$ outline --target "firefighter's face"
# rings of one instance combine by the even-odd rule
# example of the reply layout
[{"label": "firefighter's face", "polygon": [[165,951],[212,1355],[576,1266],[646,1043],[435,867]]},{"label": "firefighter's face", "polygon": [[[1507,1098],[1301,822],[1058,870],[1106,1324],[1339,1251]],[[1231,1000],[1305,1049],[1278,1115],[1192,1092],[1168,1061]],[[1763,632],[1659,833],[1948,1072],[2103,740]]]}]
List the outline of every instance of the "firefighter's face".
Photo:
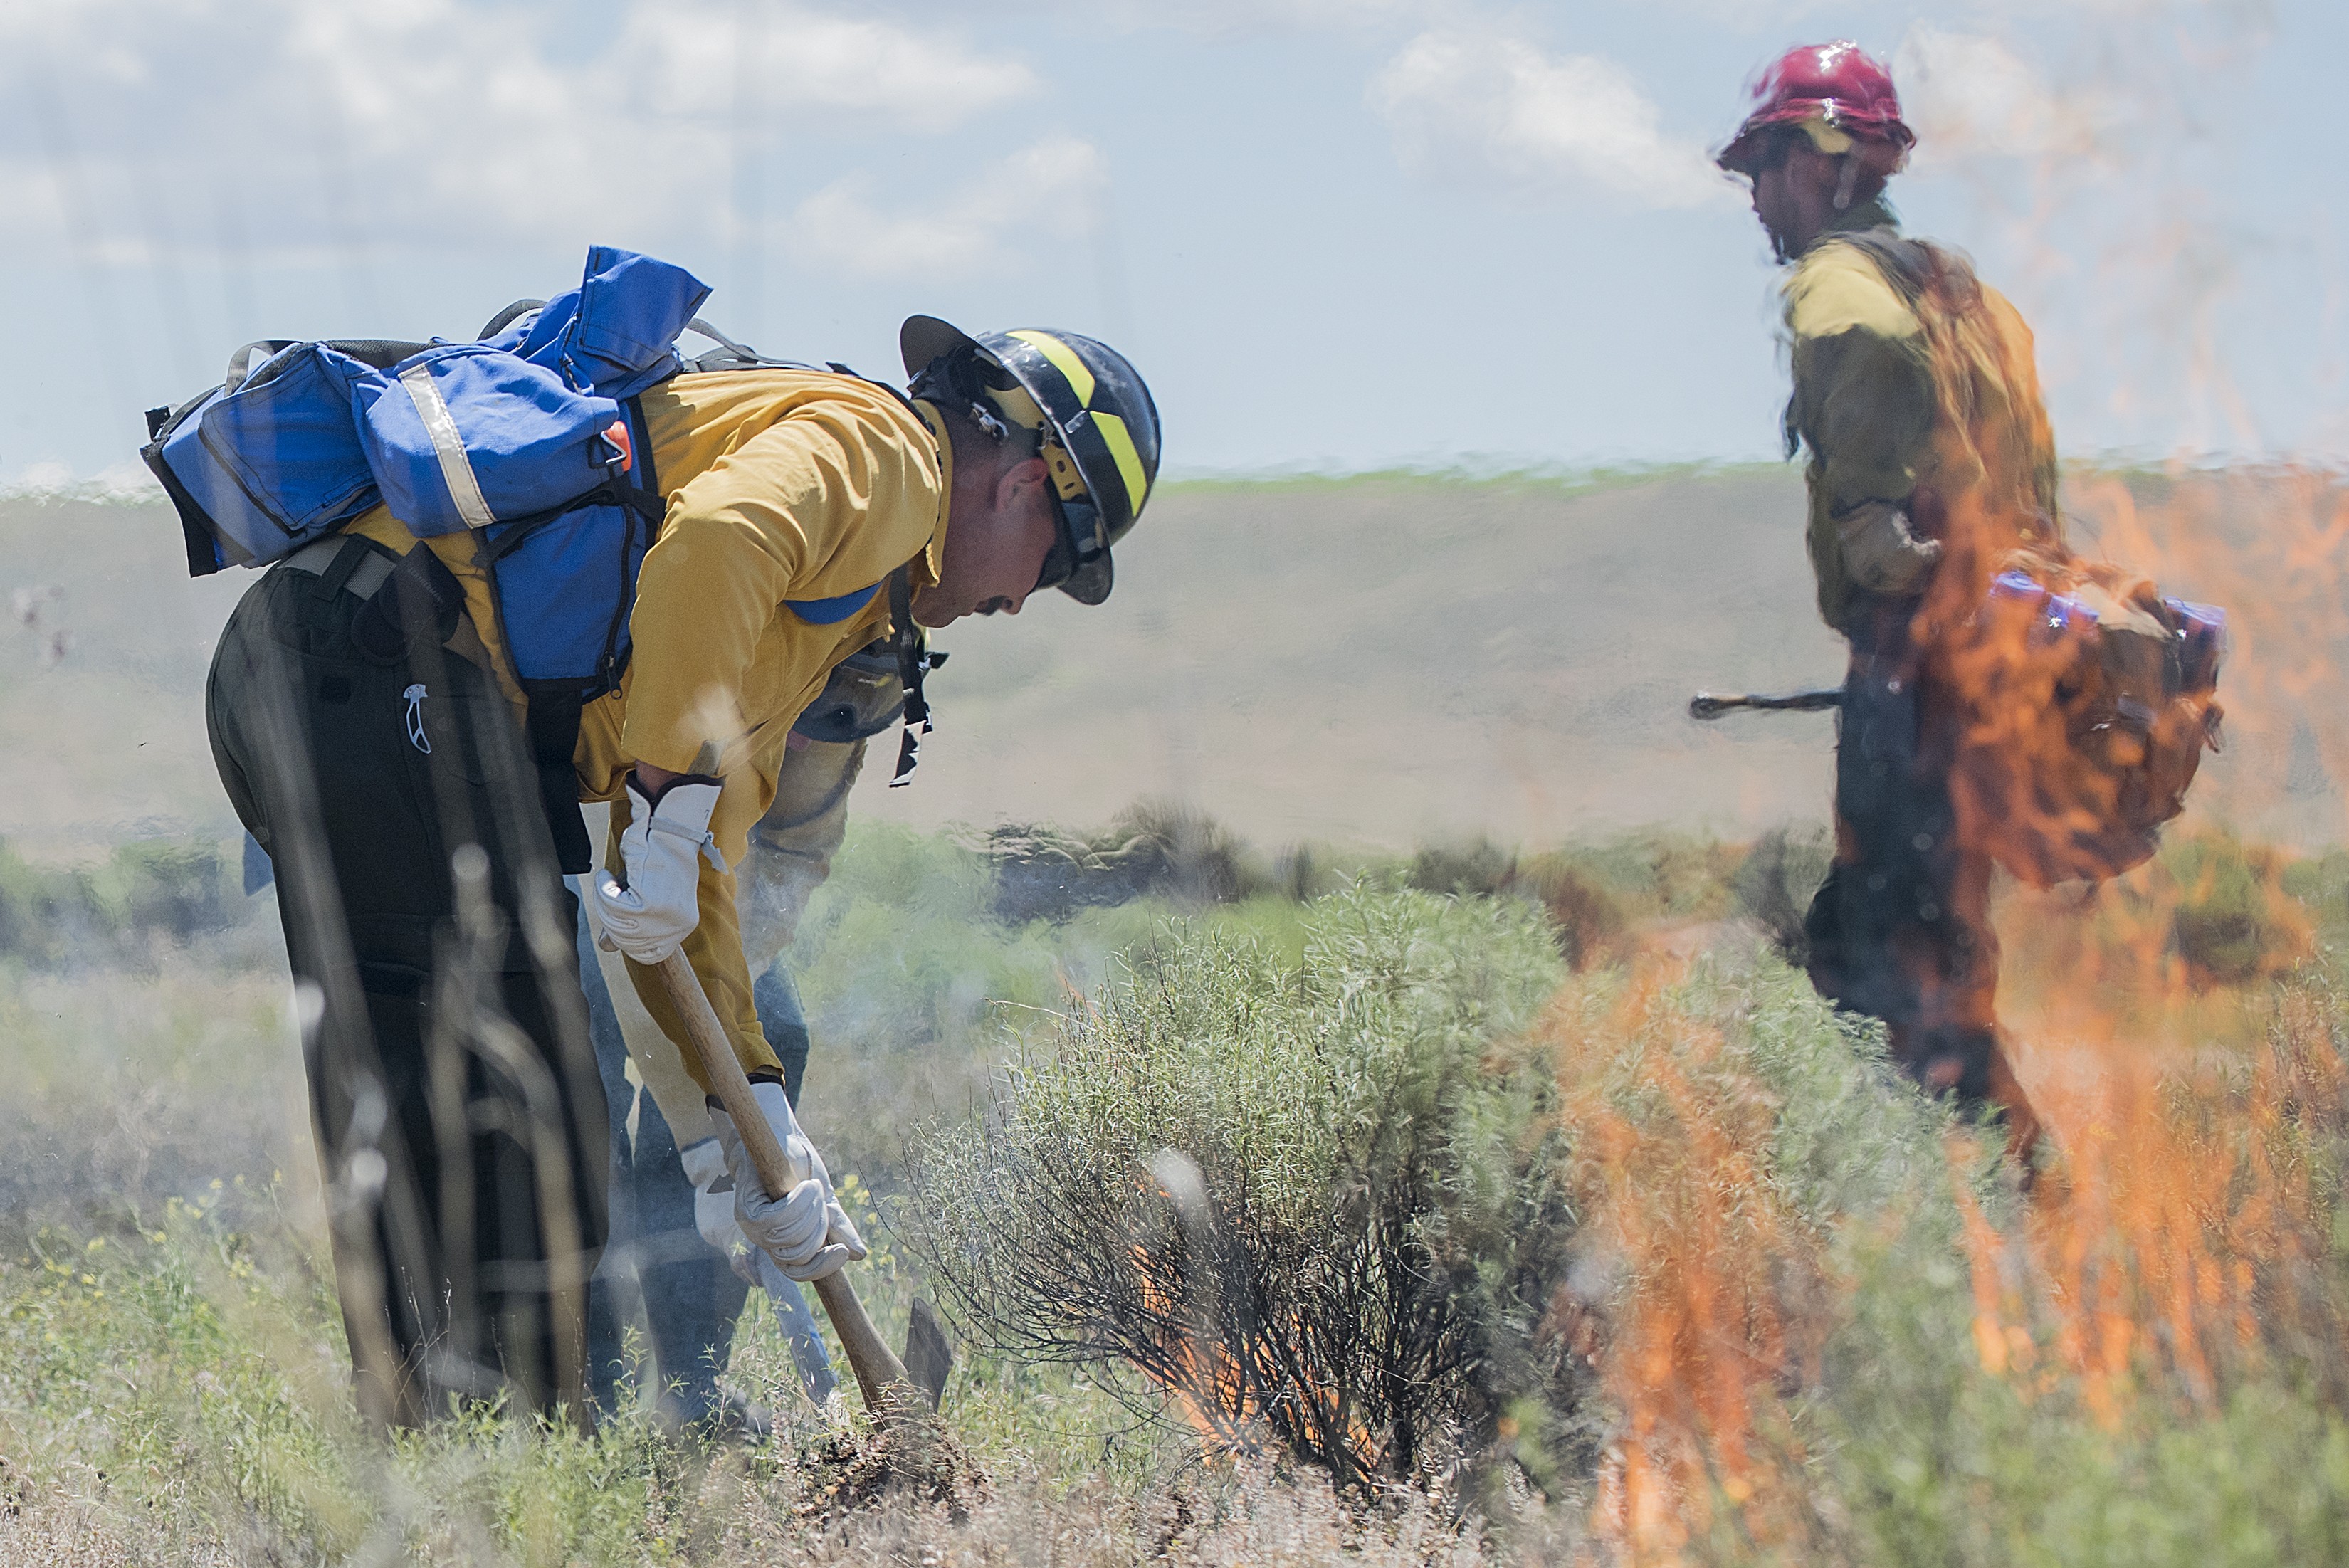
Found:
[{"label": "firefighter's face", "polygon": [[1781,260],[1800,254],[1832,222],[1840,160],[1817,152],[1806,140],[1790,138],[1778,155],[1756,170],[1753,178],[1752,205]]},{"label": "firefighter's face", "polygon": [[1050,475],[1043,459],[1031,457],[1009,465],[991,477],[967,487],[958,476],[946,534],[939,583],[916,594],[914,619],[926,628],[940,628],[967,614],[1018,614],[1036,584],[1058,532]]}]

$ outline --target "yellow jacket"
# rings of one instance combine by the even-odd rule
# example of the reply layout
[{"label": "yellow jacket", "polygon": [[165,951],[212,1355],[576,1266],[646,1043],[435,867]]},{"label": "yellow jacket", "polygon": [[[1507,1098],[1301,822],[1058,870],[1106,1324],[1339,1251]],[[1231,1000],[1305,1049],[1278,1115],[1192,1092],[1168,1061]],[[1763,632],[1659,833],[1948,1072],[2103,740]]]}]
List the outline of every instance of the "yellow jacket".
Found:
[{"label": "yellow jacket", "polygon": [[[891,629],[886,593],[837,624],[812,625],[783,607],[785,602],[833,598],[869,587],[910,561],[916,588],[936,583],[951,489],[950,448],[933,409],[919,404],[920,417],[885,389],[848,376],[792,369],[681,375],[642,395],[656,477],[670,500],[660,534],[644,559],[630,629],[634,653],[618,689],[585,707],[575,757],[582,801],[623,801],[625,778],[634,762],[724,780],[710,830],[730,868],[743,861],[750,830],[772,803],[791,722],[820,694],[833,665]],[[684,946],[746,1068],[777,1066],[758,1026],[735,909],[735,876],[702,864],[698,925]],[[523,699],[505,656],[491,584],[471,533],[425,540],[463,585],[470,616],[519,716]],[[649,971],[629,965],[637,994],[700,1081],[678,1021]],[[350,527],[404,555],[419,541],[380,506]],[[625,808],[615,811],[606,863],[616,862]]]},{"label": "yellow jacket", "polygon": [[[1785,415],[1789,444],[1808,448],[1809,546],[1822,618],[1840,631],[1873,600],[1912,598],[1934,588],[1971,605],[1998,559],[2015,547],[2060,540],[2054,446],[2035,375],[2031,333],[2009,301],[1975,279],[1961,258],[1900,240],[1889,210],[1873,201],[1853,209],[1791,268],[1783,292],[1795,388]],[[1890,252],[1943,269],[1931,278],[1894,279],[1879,257]]]}]

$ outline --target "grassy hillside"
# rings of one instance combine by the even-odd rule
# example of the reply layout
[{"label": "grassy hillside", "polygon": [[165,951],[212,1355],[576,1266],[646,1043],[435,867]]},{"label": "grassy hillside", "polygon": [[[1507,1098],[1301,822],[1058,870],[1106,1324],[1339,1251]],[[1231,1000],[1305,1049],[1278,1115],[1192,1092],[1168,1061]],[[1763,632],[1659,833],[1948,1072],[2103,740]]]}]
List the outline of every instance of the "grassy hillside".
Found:
[{"label": "grassy hillside", "polygon": [[[960,625],[941,640],[955,656],[936,685],[941,723],[913,789],[862,789],[859,812],[915,826],[1018,820],[1098,821],[1143,795],[1187,800],[1264,842],[1350,839],[1391,846],[1483,831],[1506,841],[1546,843],[1643,823],[1710,824],[1733,835],[1824,817],[1832,724],[1822,716],[1686,720],[1691,692],[1831,684],[1842,655],[1811,611],[1796,472],[1765,469],[1479,480],[1402,475],[1170,485],[1122,554],[1116,598],[1095,613],[1049,594],[1017,619]],[[247,578],[185,579],[174,522],[160,507],[16,500],[0,503],[0,598],[21,615],[0,640],[0,746],[38,761],[0,803],[0,835],[40,860],[88,855],[137,833],[227,830],[202,737],[201,690],[211,639]],[[2261,835],[2317,843],[2341,837],[2340,656],[2349,652],[2349,599],[2324,542],[2342,497],[2319,476],[2237,474],[2074,479],[2075,525],[2184,594],[2226,603],[2237,615],[2238,654],[2226,680],[2231,751],[2207,770],[2201,802]]]}]

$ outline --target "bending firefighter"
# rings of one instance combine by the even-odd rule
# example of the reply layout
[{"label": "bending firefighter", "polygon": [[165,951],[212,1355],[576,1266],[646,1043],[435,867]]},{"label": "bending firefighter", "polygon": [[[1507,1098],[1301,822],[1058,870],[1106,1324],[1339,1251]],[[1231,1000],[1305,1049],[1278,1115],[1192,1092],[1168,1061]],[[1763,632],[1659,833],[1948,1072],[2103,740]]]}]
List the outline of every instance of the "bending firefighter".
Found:
[{"label": "bending firefighter", "polygon": [[[576,801],[614,803],[604,867],[585,878],[604,943],[625,956],[635,990],[673,1047],[686,1037],[649,966],[682,948],[727,1030],[766,1116],[805,1180],[768,1198],[728,1117],[708,1102],[742,1233],[789,1279],[813,1280],[864,1253],[786,1098],[784,1068],[761,1029],[738,925],[734,869],[775,798],[789,732],[843,660],[899,632],[1020,607],[1045,587],[1098,604],[1111,591],[1111,548],[1134,523],[1157,470],[1158,421],[1146,387],[1124,358],[1089,338],[1035,330],[976,337],[917,316],[901,333],[909,396],[853,376],[741,359],[615,389],[628,417],[601,439],[657,527],[629,586],[616,688],[570,704],[516,677],[533,629],[515,610],[526,528],[497,516],[448,445],[482,403],[458,404],[471,348],[428,350],[371,379],[350,368],[378,345],[318,346],[370,391],[379,424],[414,395],[426,481],[447,473],[464,527],[418,531],[385,505],[282,558],[244,597],[222,635],[207,712],[220,772],[242,819],[275,861],[292,966],[316,1006],[305,1048],[335,1219],[337,1273],[365,1411],[380,1421],[417,1421],[460,1397],[585,1408],[586,1281],[605,1239],[608,1109],[587,1036],[566,871],[588,872]],[[533,362],[572,369],[616,341],[580,331]],[[534,593],[560,581],[561,539],[540,531]],[[524,320],[502,339],[525,357],[555,329]],[[602,306],[595,260],[578,320]]]},{"label": "bending firefighter", "polygon": [[1718,159],[1722,168],[1751,180],[1754,208],[1781,260],[1794,389],[1784,419],[1789,452],[1808,450],[1809,546],[1821,615],[1850,644],[1836,762],[1836,862],[1807,913],[1808,972],[1821,993],[1843,1007],[1885,1020],[1893,1056],[1923,1087],[2006,1113],[2011,1150],[2026,1157],[2039,1131],[1993,1015],[1999,954],[1988,911],[1992,853],[1962,828],[1951,789],[1968,709],[1951,683],[1951,637],[1973,614],[2003,564],[2021,554],[2063,555],[2053,439],[2033,370],[2031,335],[2015,310],[1952,252],[1904,235],[1881,192],[1912,145],[1889,73],[1853,45],[1843,42],[1791,50],[1760,77],[1751,112]]}]

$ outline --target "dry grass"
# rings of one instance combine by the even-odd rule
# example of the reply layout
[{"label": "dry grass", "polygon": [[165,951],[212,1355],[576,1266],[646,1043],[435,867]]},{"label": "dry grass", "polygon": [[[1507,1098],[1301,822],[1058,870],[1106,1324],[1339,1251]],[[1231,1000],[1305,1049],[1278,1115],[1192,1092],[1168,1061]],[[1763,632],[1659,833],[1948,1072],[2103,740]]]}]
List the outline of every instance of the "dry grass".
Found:
[{"label": "dry grass", "polygon": [[[1595,1475],[1568,1463],[1580,1436],[1522,1404],[1495,1420],[1485,1511],[1466,1527],[1407,1489],[1340,1501],[1319,1472],[1211,1462],[1180,1421],[1136,1418],[1133,1374],[967,1355],[945,1416],[990,1479],[975,1495],[851,1497],[837,1430],[802,1406],[757,1454],[700,1449],[632,1413],[587,1439],[475,1416],[381,1449],[354,1431],[295,1121],[299,1085],[275,975],[249,927],[131,968],[0,974],[14,1082],[0,1112],[8,1248],[0,1256],[0,1563],[462,1563],[1240,1562],[2243,1565],[2349,1560],[2349,1010],[2330,975],[2349,922],[2342,866],[2200,843],[2096,897],[2010,900],[2011,1009],[2061,1156],[2027,1202],[1995,1167],[1994,1140],[1957,1127],[1887,1068],[1874,1032],[1838,1024],[1754,934],[1728,934],[1710,918],[1729,892],[1698,873],[1661,903],[1713,935],[1693,960],[1661,942],[1568,977],[1521,1047],[1554,1068],[1579,1231],[1530,1333],[1597,1382]],[[899,1067],[985,1061],[984,995],[1056,996],[1062,975],[1100,983],[1104,952],[1150,928],[1145,905],[1047,928],[997,932],[945,906],[954,851],[882,837],[868,864],[852,848],[805,955],[827,1047]],[[2223,980],[2193,958],[2180,908],[2244,913],[2318,954],[2278,980],[2265,956]],[[731,1374],[750,1393],[786,1403],[790,1361],[771,1323],[753,1319]],[[893,1326],[916,1282],[898,1233],[875,1224],[871,1300]],[[1277,966],[1302,951],[1297,912],[1286,903],[1208,913],[1256,935]],[[846,1146],[879,1151],[903,1109],[874,1070]],[[893,1009],[871,1010],[851,982],[864,971],[894,975]],[[1712,851],[1640,864],[1704,867]],[[885,1163],[859,1167],[886,1194]]]}]

